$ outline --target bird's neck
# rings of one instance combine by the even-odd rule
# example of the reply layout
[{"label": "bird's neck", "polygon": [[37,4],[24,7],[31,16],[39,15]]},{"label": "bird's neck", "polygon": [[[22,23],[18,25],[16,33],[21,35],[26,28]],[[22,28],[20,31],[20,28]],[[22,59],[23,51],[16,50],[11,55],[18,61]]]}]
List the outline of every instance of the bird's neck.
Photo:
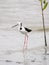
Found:
[{"label": "bird's neck", "polygon": [[21,26],[20,24],[18,27],[18,30],[21,30],[19,29],[23,27]]}]

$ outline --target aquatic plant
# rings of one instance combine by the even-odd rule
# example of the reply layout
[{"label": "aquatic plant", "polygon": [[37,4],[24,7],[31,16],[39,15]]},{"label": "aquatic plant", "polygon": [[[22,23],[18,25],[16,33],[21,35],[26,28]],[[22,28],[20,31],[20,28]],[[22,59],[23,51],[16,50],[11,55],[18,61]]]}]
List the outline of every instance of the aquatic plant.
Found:
[{"label": "aquatic plant", "polygon": [[44,14],[44,10],[47,8],[48,4],[49,3],[45,0],[39,0],[40,2],[41,7],[42,15],[43,27],[44,35],[45,47],[45,54],[47,54],[47,44],[46,35],[45,24]]}]

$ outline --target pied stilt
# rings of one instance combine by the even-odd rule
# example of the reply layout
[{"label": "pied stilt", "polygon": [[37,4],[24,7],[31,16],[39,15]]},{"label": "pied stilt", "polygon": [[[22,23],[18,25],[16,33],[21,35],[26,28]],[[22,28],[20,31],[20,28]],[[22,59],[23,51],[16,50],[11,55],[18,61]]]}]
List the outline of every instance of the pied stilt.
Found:
[{"label": "pied stilt", "polygon": [[19,22],[15,25],[11,27],[13,28],[16,27],[18,24],[18,30],[25,35],[24,45],[23,50],[26,49],[27,49],[28,39],[28,33],[32,31],[32,30],[25,27],[24,28],[21,22]]}]

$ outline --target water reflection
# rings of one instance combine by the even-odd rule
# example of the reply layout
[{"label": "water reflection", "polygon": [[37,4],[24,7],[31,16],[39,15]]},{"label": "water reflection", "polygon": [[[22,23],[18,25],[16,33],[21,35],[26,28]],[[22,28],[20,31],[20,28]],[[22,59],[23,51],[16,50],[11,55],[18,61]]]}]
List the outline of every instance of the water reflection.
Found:
[{"label": "water reflection", "polygon": [[47,62],[47,58],[45,59],[43,59],[43,65],[48,65]]},{"label": "water reflection", "polygon": [[[31,64],[38,65],[48,65],[49,63],[49,55],[46,55],[41,52],[40,55],[38,51],[39,50],[35,50],[37,51],[36,53],[32,53],[32,50],[30,54],[30,51],[29,54],[27,50],[23,53],[24,57],[24,65],[33,65]],[[30,56],[31,55],[33,56],[32,60]]]}]

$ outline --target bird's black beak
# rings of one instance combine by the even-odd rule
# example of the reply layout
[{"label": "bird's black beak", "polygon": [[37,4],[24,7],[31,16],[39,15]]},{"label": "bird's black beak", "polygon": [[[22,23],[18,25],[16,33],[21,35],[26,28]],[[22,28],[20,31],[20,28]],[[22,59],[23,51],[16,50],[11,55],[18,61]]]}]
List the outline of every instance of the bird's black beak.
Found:
[{"label": "bird's black beak", "polygon": [[11,27],[12,28],[13,28],[17,26],[18,24]]}]

